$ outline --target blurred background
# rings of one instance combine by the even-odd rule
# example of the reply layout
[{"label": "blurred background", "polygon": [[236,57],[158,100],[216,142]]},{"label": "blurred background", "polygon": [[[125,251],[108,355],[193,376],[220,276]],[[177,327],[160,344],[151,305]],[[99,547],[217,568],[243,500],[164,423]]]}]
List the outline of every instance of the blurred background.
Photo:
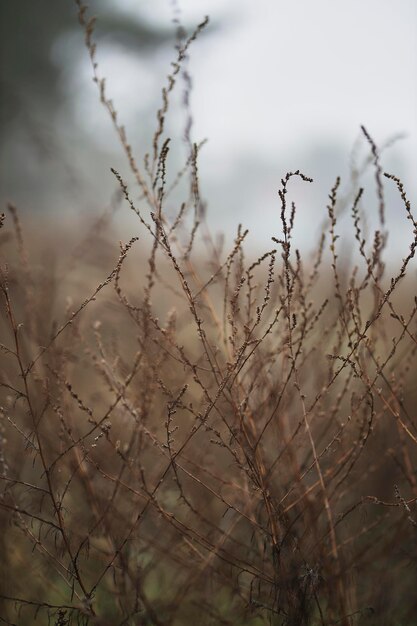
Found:
[{"label": "blurred background", "polygon": [[[193,117],[192,140],[209,139],[201,152],[199,174],[211,228],[233,236],[240,221],[251,230],[251,243],[264,245],[280,229],[277,190],[285,171],[299,169],[315,179],[315,186],[296,184],[293,191],[299,206],[299,244],[308,247],[326,214],[327,195],[337,175],[342,177],[342,193],[349,194],[352,163],[360,164],[370,151],[359,129],[363,123],[379,147],[393,143],[382,152],[382,167],[402,177],[412,200],[417,200],[414,177],[417,165],[417,3],[413,0],[297,0],[265,0],[255,3],[250,0],[97,0],[89,2],[90,12],[98,17],[96,36],[100,70],[140,163],[150,150],[162,88],[175,55],[176,18],[180,18],[188,33],[208,14],[211,19],[210,26],[192,46],[187,68],[192,78],[191,105]],[[0,3],[0,158],[0,197],[2,208],[9,199],[32,216],[47,214],[66,219],[102,211],[117,186],[109,167],[115,167],[129,180],[128,166],[105,110],[101,107],[73,1],[16,0]],[[401,204],[389,183],[387,228],[390,232],[391,252],[400,247],[403,257],[411,235]],[[179,81],[168,122],[168,131],[181,146],[186,121],[182,104],[185,83]],[[370,217],[376,210],[376,195],[371,175],[364,181],[370,184],[364,204]],[[173,149],[181,167],[181,149]]]}]

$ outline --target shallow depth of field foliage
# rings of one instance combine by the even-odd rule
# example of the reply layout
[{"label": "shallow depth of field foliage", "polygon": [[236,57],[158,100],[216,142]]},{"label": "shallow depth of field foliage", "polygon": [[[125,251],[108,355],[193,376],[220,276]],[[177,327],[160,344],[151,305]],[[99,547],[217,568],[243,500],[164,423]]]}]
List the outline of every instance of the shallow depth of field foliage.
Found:
[{"label": "shallow depth of field foliage", "polygon": [[[5,624],[100,625],[297,625],[414,624],[417,613],[417,509],[415,384],[417,339],[416,267],[417,224],[400,177],[383,169],[383,156],[367,128],[361,128],[368,157],[354,172],[350,194],[343,194],[337,177],[319,221],[324,224],[313,255],[305,256],[295,247],[293,234],[304,227],[291,196],[295,186],[316,184],[304,172],[288,172],[278,181],[276,231],[259,256],[246,247],[247,231],[239,225],[230,250],[208,232],[199,181],[199,151],[205,148],[191,139],[191,115],[184,97],[185,131],[170,139],[164,131],[173,90],[191,90],[186,60],[207,19],[189,36],[179,26],[176,56],[164,85],[153,142],[144,158],[136,158],[100,71],[94,36],[94,22],[79,0],[78,14],[99,95],[127,157],[125,173],[112,170],[116,191],[104,215],[68,234],[44,224],[42,215],[29,223],[12,203],[1,217],[0,422],[0,517],[1,543],[0,622]],[[386,263],[385,189],[395,189],[410,230],[400,264]],[[120,211],[134,212],[136,223],[130,238],[117,244],[117,222]],[[175,141],[187,145],[187,158],[178,168],[169,150]],[[366,217],[377,197],[379,230],[369,233]],[[361,176],[371,169],[375,186],[362,190]],[[350,217],[350,233],[340,227],[341,215]],[[347,241],[350,255],[340,253]]]}]

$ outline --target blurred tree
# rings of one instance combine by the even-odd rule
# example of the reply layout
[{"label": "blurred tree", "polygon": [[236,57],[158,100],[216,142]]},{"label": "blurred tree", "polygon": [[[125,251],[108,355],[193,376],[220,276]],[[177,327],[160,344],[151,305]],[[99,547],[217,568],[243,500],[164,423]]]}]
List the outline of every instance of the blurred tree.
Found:
[{"label": "blurred tree", "polygon": [[[68,115],[68,92],[63,88],[65,72],[79,64],[79,53],[82,48],[83,33],[78,23],[76,6],[73,0],[60,1],[48,0],[14,0],[0,2],[0,203],[4,206],[5,201],[12,199],[20,205],[32,209],[47,208],[56,210],[66,204],[65,193],[79,193],[84,184],[74,164],[79,162],[79,155],[91,163],[91,149],[77,124],[77,116]],[[119,9],[121,4],[92,0],[90,14],[99,13],[96,29],[97,38],[128,49],[130,54],[148,54],[175,39],[175,29],[168,21],[167,25],[147,22],[139,7],[136,20]],[[56,44],[69,39],[68,53],[64,59],[56,57]],[[91,169],[89,177],[94,178],[95,173]],[[73,142],[71,146],[68,141],[69,136]]]},{"label": "blurred tree", "polygon": [[[0,138],[4,140],[4,134],[13,132],[13,124],[18,119],[20,125],[33,110],[41,108],[46,113],[60,105],[62,94],[59,88],[59,76],[61,69],[54,61],[51,53],[54,44],[62,35],[79,29],[77,19],[75,2],[56,2],[49,0],[14,0],[14,2],[0,2]],[[106,35],[135,52],[155,48],[173,39],[173,28],[160,28],[141,19],[139,10],[137,21],[106,6],[103,2],[100,6],[100,19],[97,25],[98,33]]]},{"label": "blurred tree", "polygon": [[[109,155],[98,141],[94,145],[86,134],[85,123],[89,116],[79,112],[76,106],[89,100],[84,91],[82,58],[87,62],[87,52],[83,44],[84,34],[78,22],[75,0],[11,0],[0,2],[0,206],[10,199],[23,209],[59,211],[87,205],[91,208],[101,206],[107,199],[114,179],[103,181],[103,171],[109,171]],[[98,43],[99,53],[103,50],[123,51],[133,58],[137,57],[149,66],[156,51],[163,48],[172,50],[171,58],[175,58],[176,27],[172,22],[155,19],[151,4],[139,3],[133,15],[127,11],[123,0],[89,0],[89,15],[99,15],[95,27],[95,38]],[[154,115],[160,100],[160,85],[154,94],[148,91],[146,95],[156,99],[156,106],[150,105],[142,113],[140,128],[135,129],[133,141],[148,128],[146,116]],[[105,115],[99,104],[97,95],[97,116]],[[185,23],[185,29],[191,33],[196,25]],[[117,142],[109,122],[109,138]],[[113,165],[117,164],[118,152],[112,155]],[[101,179],[101,186],[96,186],[97,176]],[[120,72],[122,79],[124,75],[122,66]],[[97,141],[102,135],[96,132]]]}]

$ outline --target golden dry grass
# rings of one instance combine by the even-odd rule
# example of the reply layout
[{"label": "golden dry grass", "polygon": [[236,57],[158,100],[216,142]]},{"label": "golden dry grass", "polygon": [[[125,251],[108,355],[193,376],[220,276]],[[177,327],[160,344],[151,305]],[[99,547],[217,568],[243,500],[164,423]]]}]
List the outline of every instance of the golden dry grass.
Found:
[{"label": "golden dry grass", "polygon": [[[417,432],[413,394],[417,345],[414,253],[417,245],[417,225],[400,179],[383,173],[378,150],[367,130],[362,129],[371,155],[364,167],[374,167],[381,225],[371,241],[364,239],[362,221],[366,205],[358,188],[350,205],[354,252],[350,262],[339,260],[339,179],[330,192],[327,218],[314,258],[306,258],[292,245],[298,210],[291,201],[291,185],[312,183],[302,172],[289,173],[281,180],[278,197],[281,225],[269,249],[252,259],[245,249],[246,232],[239,226],[232,250],[224,252],[206,230],[198,177],[198,146],[189,142],[189,157],[179,177],[168,169],[169,140],[164,135],[164,119],[189,46],[204,27],[179,44],[178,55],[164,92],[152,149],[141,167],[136,162],[96,64],[93,24],[78,4],[102,104],[107,106],[142,198],[138,201],[120,173],[114,172],[124,207],[137,213],[138,227],[131,239],[117,248],[111,216],[107,213],[76,237],[52,228],[46,237],[42,218],[28,228],[12,204],[1,224],[1,484],[0,517],[2,536],[1,622],[32,625],[34,618],[54,624],[246,624],[412,624],[415,615],[416,463]],[[386,239],[384,187],[387,183],[396,186],[410,224],[410,244],[398,269],[384,263]],[[173,218],[166,210],[173,181],[185,196]]]}]

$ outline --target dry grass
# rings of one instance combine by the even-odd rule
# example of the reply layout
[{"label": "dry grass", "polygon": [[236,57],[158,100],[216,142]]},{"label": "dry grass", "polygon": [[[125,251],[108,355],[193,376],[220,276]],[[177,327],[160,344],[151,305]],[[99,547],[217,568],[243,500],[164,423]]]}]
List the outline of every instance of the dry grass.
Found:
[{"label": "dry grass", "polygon": [[[207,21],[186,41],[180,28],[177,57],[164,90],[151,152],[139,167],[98,70],[92,24],[79,1],[79,14],[102,103],[107,107],[141,194],[139,201],[120,173],[113,171],[120,188],[109,211],[84,232],[72,251],[60,233],[35,244],[13,205],[1,220],[1,484],[0,519],[2,534],[1,622],[7,624],[66,624],[174,625],[191,624],[285,625],[412,624],[416,614],[416,429],[413,392],[417,345],[414,253],[417,245],[417,225],[400,179],[383,173],[378,149],[367,130],[362,129],[371,155],[364,167],[374,167],[381,227],[370,241],[363,236],[364,193],[356,188],[350,207],[355,252],[350,262],[339,260],[339,179],[331,190],[325,225],[313,259],[304,259],[292,243],[298,210],[290,200],[292,185],[313,182],[301,172],[288,173],[281,181],[279,196],[281,227],[271,249],[251,260],[245,251],[246,232],[239,226],[233,248],[225,253],[206,230],[198,177],[198,149],[185,134],[190,156],[179,174],[169,171],[169,140],[163,132],[171,93],[180,79],[189,48]],[[396,271],[383,262],[386,243],[384,187],[396,185],[410,224],[410,245]],[[109,245],[115,208],[121,202],[138,216],[138,233],[118,249]],[[173,186],[184,195],[174,214]]]}]

